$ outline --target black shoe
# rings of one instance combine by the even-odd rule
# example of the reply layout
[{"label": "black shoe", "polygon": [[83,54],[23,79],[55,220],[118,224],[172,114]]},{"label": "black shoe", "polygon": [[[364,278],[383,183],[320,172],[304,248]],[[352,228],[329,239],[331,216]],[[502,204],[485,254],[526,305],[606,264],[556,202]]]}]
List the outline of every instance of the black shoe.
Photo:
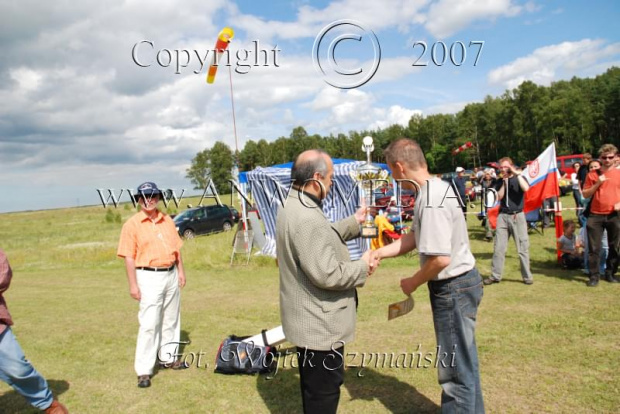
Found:
[{"label": "black shoe", "polygon": [[498,280],[492,277],[489,277],[483,280],[483,282],[484,285],[490,285],[496,283],[500,283],[500,280]]},{"label": "black shoe", "polygon": [[534,283],[533,279],[527,279],[523,281],[524,283],[524,284],[528,285],[532,285]]},{"label": "black shoe", "polygon": [[610,283],[620,283],[620,279],[619,281],[613,274],[609,274],[605,275],[605,280]]},{"label": "black shoe", "polygon": [[141,388],[146,388],[151,386],[150,376],[148,375],[142,375],[138,377],[138,387]]},{"label": "black shoe", "polygon": [[597,277],[593,278],[590,278],[588,282],[586,282],[586,286],[590,287],[594,287],[598,285],[599,281],[599,278]]}]

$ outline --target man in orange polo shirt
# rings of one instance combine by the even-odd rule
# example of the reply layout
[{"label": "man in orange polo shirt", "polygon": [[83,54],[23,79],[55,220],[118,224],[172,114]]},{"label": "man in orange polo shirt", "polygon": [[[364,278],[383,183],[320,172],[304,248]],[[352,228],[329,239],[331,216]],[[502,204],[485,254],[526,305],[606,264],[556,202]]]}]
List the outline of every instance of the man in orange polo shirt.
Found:
[{"label": "man in orange polo shirt", "polygon": [[591,198],[590,207],[590,212],[586,225],[588,237],[589,251],[588,261],[590,273],[590,278],[586,286],[595,287],[599,281],[599,256],[602,246],[602,238],[604,230],[607,229],[609,249],[604,277],[608,282],[615,283],[620,282],[614,275],[618,268],[618,246],[620,235],[620,170],[614,168],[614,163],[618,150],[613,144],[604,144],[599,151],[599,159],[601,163],[601,169],[588,172],[583,190],[583,197]]},{"label": "man in orange polo shirt", "polygon": [[139,186],[135,195],[141,207],[141,211],[134,215],[123,225],[118,248],[117,255],[124,258],[129,286],[130,296],[140,302],[138,318],[140,326],[137,341],[134,366],[138,377],[138,387],[143,388],[149,387],[155,364],[158,359],[161,368],[183,369],[189,367],[183,362],[176,359],[180,336],[180,288],[184,287],[186,280],[180,250],[182,243],[172,219],[158,210],[157,206],[161,193],[154,182],[146,182]]}]

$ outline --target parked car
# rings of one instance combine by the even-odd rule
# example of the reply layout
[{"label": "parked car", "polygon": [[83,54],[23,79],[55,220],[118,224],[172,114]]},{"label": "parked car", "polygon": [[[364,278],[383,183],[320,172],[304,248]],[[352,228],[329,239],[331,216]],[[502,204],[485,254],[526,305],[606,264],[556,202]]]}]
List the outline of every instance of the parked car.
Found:
[{"label": "parked car", "polygon": [[456,173],[454,172],[449,172],[441,174],[441,179],[445,181],[450,182],[455,176],[456,178]]},{"label": "parked car", "polygon": [[231,209],[225,205],[212,205],[208,206],[201,206],[186,210],[175,216],[173,220],[180,235],[185,238],[190,239],[198,235],[231,230],[235,221],[234,215]]},{"label": "parked car", "polygon": [[231,211],[233,215],[233,218],[236,224],[239,220],[240,220],[241,216],[239,212],[236,208],[229,206],[228,206]]},{"label": "parked car", "polygon": [[575,162],[580,162],[578,163],[583,164],[583,154],[575,154],[571,155],[562,155],[556,157],[558,171],[560,171],[560,174],[566,174],[569,178],[572,173],[575,173],[573,166]]}]

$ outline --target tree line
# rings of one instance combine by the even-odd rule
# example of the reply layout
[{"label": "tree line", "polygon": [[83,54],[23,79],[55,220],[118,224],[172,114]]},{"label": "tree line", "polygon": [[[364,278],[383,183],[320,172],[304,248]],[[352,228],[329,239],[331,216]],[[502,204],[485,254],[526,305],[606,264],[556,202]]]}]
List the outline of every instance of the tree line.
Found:
[{"label": "tree line", "polygon": [[[550,142],[555,142],[557,155],[590,152],[594,154],[603,143],[620,144],[620,68],[614,66],[595,78],[573,78],[568,81],[557,81],[546,87],[527,81],[497,97],[486,96],[482,103],[471,103],[456,114],[413,115],[407,126],[393,125],[385,129],[354,131],[327,136],[311,135],[301,126],[295,127],[288,137],[280,137],[270,143],[265,139],[248,141],[238,155],[239,171],[249,171],[259,166],[264,167],[291,161],[302,151],[313,148],[323,149],[335,158],[365,160],[365,154],[362,150],[362,138],[370,134],[374,140],[373,161],[384,162],[382,150],[391,142],[403,136],[418,141],[426,155],[430,172],[450,172],[457,164],[469,168],[507,156],[519,163],[535,158]],[[225,143],[217,141],[212,148],[201,151],[194,158],[186,176],[197,188],[204,189],[210,177],[222,193],[230,191],[229,180],[235,160],[235,154]],[[454,156],[451,151],[470,140],[474,146]]]}]

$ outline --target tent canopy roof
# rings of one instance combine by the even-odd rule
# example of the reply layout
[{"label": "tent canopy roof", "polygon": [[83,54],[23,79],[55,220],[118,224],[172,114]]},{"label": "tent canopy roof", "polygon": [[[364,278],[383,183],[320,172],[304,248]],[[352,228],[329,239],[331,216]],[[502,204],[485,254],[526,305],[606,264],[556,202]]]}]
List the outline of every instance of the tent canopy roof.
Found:
[{"label": "tent canopy roof", "polygon": [[[264,168],[270,168],[291,169],[293,165],[293,161],[274,165]],[[349,159],[343,159],[337,158],[332,160],[334,165],[350,163],[356,163],[360,161]],[[247,172],[239,172],[239,183],[247,183]],[[389,170],[387,164],[377,163],[373,163],[384,169]]]}]

